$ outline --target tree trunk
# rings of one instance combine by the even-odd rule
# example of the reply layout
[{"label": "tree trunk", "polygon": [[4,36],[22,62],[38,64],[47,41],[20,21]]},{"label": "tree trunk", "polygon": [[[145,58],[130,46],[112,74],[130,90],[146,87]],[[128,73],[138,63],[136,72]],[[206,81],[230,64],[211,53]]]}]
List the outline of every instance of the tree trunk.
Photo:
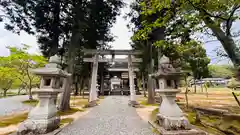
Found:
[{"label": "tree trunk", "polygon": [[29,100],[32,100],[33,99],[32,94],[32,79],[34,78],[31,78],[29,72],[27,70],[27,75],[29,79],[29,88],[28,86],[29,90],[28,88],[29,94]]},{"label": "tree trunk", "polygon": [[201,91],[203,94],[203,87],[201,83]]},{"label": "tree trunk", "polygon": [[226,33],[224,33],[224,31],[219,27],[221,26],[216,25],[216,23],[209,17],[204,13],[201,13],[203,20],[208,28],[210,28],[214,34],[221,43],[224,49],[228,55],[232,62],[236,68],[239,68],[240,62],[240,52],[232,37],[230,35],[226,35]]},{"label": "tree trunk", "polygon": [[22,90],[20,87],[18,90],[18,94],[19,96]]},{"label": "tree trunk", "polygon": [[[84,99],[84,93],[85,95],[84,91],[85,92],[86,81],[84,79],[83,84],[83,88],[82,86],[83,90],[82,88],[82,95]],[[87,77],[86,79],[88,79]]]},{"label": "tree trunk", "polygon": [[59,109],[61,110],[59,111],[65,111],[70,109],[70,100],[71,86],[70,84],[72,79],[71,80],[71,76],[68,77],[64,79],[66,79],[65,82],[66,80],[65,84],[66,83],[64,87],[64,91],[62,97]]},{"label": "tree trunk", "polygon": [[88,86],[86,88],[89,89],[89,85],[88,87],[89,83],[89,77],[88,77],[84,80],[83,93],[82,91],[83,99],[85,95],[84,91],[85,92],[85,86]]},{"label": "tree trunk", "polygon": [[21,92],[23,88],[22,89],[22,85],[21,84],[18,90],[18,94],[19,96]]},{"label": "tree trunk", "polygon": [[76,77],[75,80],[76,78],[75,83],[75,91],[74,95],[77,96],[78,94],[79,87],[78,86],[78,82],[79,80],[77,75]]},{"label": "tree trunk", "polygon": [[25,90],[25,93],[27,93],[27,89],[26,88],[27,86],[23,81],[18,90],[18,95],[22,94],[21,93],[21,91]]},{"label": "tree trunk", "polygon": [[33,100],[33,98],[32,93],[30,87],[29,89],[29,100]]},{"label": "tree trunk", "polygon": [[5,89],[3,89],[3,97],[6,97],[7,95],[7,90]]},{"label": "tree trunk", "polygon": [[32,91],[32,81],[30,81],[29,88],[29,100],[33,100]]},{"label": "tree trunk", "polygon": [[145,80],[144,74],[142,74],[142,80],[143,88],[142,86],[143,89],[144,97],[147,97],[146,93]]},{"label": "tree trunk", "polygon": [[148,79],[148,104],[154,104],[155,102],[153,88],[153,80],[150,76]]},{"label": "tree trunk", "polygon": [[78,90],[79,90],[78,86],[78,82],[75,82],[75,91],[74,95],[77,96],[78,94]]},{"label": "tree trunk", "polygon": [[[78,46],[78,40],[80,35],[79,34],[78,35],[76,30],[73,30],[73,31],[70,44],[68,54],[68,69],[67,67],[68,73],[73,74],[74,62],[75,61],[74,57],[76,53],[76,48],[74,48]],[[64,90],[62,99],[61,103],[60,108],[61,111],[65,111],[70,109],[70,103],[71,89],[71,85],[73,81],[73,80],[72,76],[66,78],[67,80],[67,82]]]},{"label": "tree trunk", "polygon": [[85,79],[83,78],[82,77],[81,90],[82,90],[82,94],[84,94],[85,83]]},{"label": "tree trunk", "polygon": [[[83,15],[81,11],[78,9],[81,9],[82,5],[82,1],[80,0],[76,5],[72,5],[74,6],[72,10],[73,14],[74,14],[73,19],[73,23],[71,33],[72,31],[72,33],[68,50],[68,57],[67,61],[68,67],[67,69],[69,74],[70,73],[72,75],[74,70],[74,66],[76,53],[76,50],[81,47],[80,44],[81,35],[79,30],[81,29],[81,22],[80,18],[84,16]],[[65,111],[70,109],[70,102],[71,90],[71,86],[73,81],[71,80],[73,79],[72,77],[68,77],[68,84],[67,82],[66,88],[63,93],[63,97],[60,108],[61,111]]]},{"label": "tree trunk", "polygon": [[58,53],[59,41],[59,37],[61,32],[59,28],[60,23],[59,19],[60,21],[60,12],[61,8],[60,10],[61,7],[60,2],[61,4],[60,0],[54,0],[54,6],[52,14],[53,12],[53,26],[51,28],[55,31],[52,33],[50,33],[50,36],[52,40],[53,38],[52,43],[49,43],[53,46],[50,47],[49,57],[53,56]]},{"label": "tree trunk", "polygon": [[101,66],[101,71],[100,72],[101,76],[100,79],[101,77],[100,89],[101,95],[104,96],[104,65]]},{"label": "tree trunk", "polygon": [[83,83],[83,77],[79,76],[80,77],[79,81],[80,79],[79,84],[79,91],[80,95],[82,95]]},{"label": "tree trunk", "polygon": [[[148,76],[148,102],[147,100],[148,104],[154,104],[155,102],[154,92],[153,87],[153,78],[150,76]],[[148,74],[152,74],[153,72],[152,53],[152,45],[148,43],[147,46],[148,44],[149,50],[149,60],[150,58],[149,62],[148,69]]]},{"label": "tree trunk", "polygon": [[187,77],[183,78],[185,79],[186,87],[185,96],[186,102],[186,106],[188,109],[188,86]]},{"label": "tree trunk", "polygon": [[[88,93],[89,91],[88,98],[88,103],[89,101],[91,88],[91,82],[92,84],[91,80],[92,76],[90,78],[89,76],[88,85]],[[93,63],[92,62],[92,64],[93,64]],[[91,67],[92,67],[92,66],[91,65]]]},{"label": "tree trunk", "polygon": [[209,87],[205,86],[206,96],[208,99],[208,92],[207,88]]},{"label": "tree trunk", "polygon": [[157,89],[157,82],[158,82],[154,77],[153,82],[153,88],[154,96],[155,98],[156,94],[155,89]]},{"label": "tree trunk", "polygon": [[194,93],[198,92],[197,91],[196,84],[196,79],[194,77]]}]

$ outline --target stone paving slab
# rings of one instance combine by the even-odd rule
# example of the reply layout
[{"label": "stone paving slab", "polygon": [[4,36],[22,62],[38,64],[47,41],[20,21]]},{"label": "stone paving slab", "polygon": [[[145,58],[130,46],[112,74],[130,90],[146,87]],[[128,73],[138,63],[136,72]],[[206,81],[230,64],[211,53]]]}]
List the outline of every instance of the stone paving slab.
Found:
[{"label": "stone paving slab", "polygon": [[102,101],[100,105],[93,108],[88,114],[69,125],[64,128],[58,135],[155,135],[152,131],[151,127],[148,123],[144,121],[138,116],[136,111],[134,107],[129,107],[128,104],[129,97],[123,96],[108,96]]}]

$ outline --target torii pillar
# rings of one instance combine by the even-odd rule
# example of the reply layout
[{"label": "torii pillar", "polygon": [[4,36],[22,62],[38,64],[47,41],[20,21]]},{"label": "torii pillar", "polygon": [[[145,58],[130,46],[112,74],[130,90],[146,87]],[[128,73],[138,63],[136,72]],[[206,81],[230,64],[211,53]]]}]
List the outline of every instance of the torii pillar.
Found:
[{"label": "torii pillar", "polygon": [[97,54],[96,53],[93,59],[94,60],[93,63],[92,71],[91,80],[90,90],[89,97],[89,102],[88,106],[96,106],[97,104],[97,100],[98,100],[96,87],[97,85],[96,86],[97,80],[98,65],[99,55]]},{"label": "torii pillar", "polygon": [[130,94],[130,98],[129,105],[135,107],[139,106],[139,104],[136,100],[136,95],[134,83],[134,76],[133,71],[132,58],[130,54],[128,56],[128,64],[129,76],[129,80]]}]

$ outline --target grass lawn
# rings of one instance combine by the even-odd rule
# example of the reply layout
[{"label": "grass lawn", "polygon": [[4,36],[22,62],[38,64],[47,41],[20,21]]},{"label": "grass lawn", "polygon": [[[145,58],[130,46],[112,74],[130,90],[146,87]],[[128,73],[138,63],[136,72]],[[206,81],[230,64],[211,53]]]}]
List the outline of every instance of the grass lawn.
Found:
[{"label": "grass lawn", "polygon": [[[198,128],[203,130],[209,133],[219,135],[231,134],[232,135],[239,135],[240,131],[240,122],[235,120],[226,120],[219,118],[221,117],[215,116],[201,116],[201,123],[197,123],[195,122],[195,118],[196,114],[192,108],[188,108],[188,109],[183,105],[179,105],[182,110],[187,114],[186,116],[191,124],[197,127]],[[150,116],[150,120],[154,122],[156,122],[156,116],[159,110],[158,111],[158,107],[157,109],[153,110]],[[212,126],[209,126],[210,125]]]},{"label": "grass lawn", "polygon": [[[8,90],[6,97],[17,96],[18,96],[18,93],[17,92],[9,91]],[[4,98],[3,93],[0,92],[0,98]],[[20,95],[27,95],[25,93],[21,93]]]},{"label": "grass lawn", "polygon": [[28,105],[35,106],[37,105],[39,101],[35,99],[31,99],[33,100],[26,100],[21,103]]},{"label": "grass lawn", "polygon": [[[24,121],[26,118],[27,120],[28,114],[29,113],[21,113],[23,114],[19,114],[3,117],[5,118],[0,118],[0,127],[6,127],[8,126],[17,124]],[[73,114],[80,111],[81,112],[85,111],[85,109],[71,108],[71,109],[64,112],[60,112],[60,110],[57,114],[57,115],[62,116],[72,115]],[[73,118],[65,118],[61,120],[61,123],[67,123],[73,121]]]},{"label": "grass lawn", "polygon": [[[64,112],[58,111],[57,114],[58,116],[62,116],[60,122],[60,126],[62,126],[72,122],[75,119],[81,116],[83,115],[81,113],[79,114],[81,115],[77,114],[77,112],[83,112],[87,110],[87,109],[83,107],[87,104],[88,104],[88,96],[85,96],[83,99],[82,96],[72,96],[70,100],[70,107],[72,108]],[[0,128],[8,127],[8,126],[12,125],[16,125],[22,122],[27,119],[28,115],[27,111],[26,113],[16,114],[8,116],[2,117],[0,117]],[[23,104],[32,105],[30,106],[35,106],[37,105],[39,101],[35,99],[31,100],[27,100],[22,102]],[[104,97],[102,96],[100,96],[99,99],[104,99]],[[100,102],[99,100],[98,102]]]},{"label": "grass lawn", "polygon": [[156,121],[158,112],[159,112],[159,108],[157,108],[153,110],[150,115],[150,120],[154,122]]},{"label": "grass lawn", "polygon": [[219,134],[227,134],[238,135],[240,132],[240,121],[229,119],[221,118],[220,116],[212,115],[201,115],[200,119],[201,121],[201,123],[195,123],[196,113],[191,106],[188,108],[183,104],[179,104],[180,108],[186,113],[187,113],[187,118],[188,118],[190,123],[204,130],[210,132],[208,133]]},{"label": "grass lawn", "polygon": [[84,107],[87,103],[88,105],[88,98],[81,98],[77,97],[79,98],[73,99],[75,98],[71,99],[71,106],[79,106]]},{"label": "grass lawn", "polygon": [[71,115],[77,112],[81,112],[85,111],[85,109],[71,108],[70,109],[64,112],[59,111],[58,110],[57,115],[62,116]]},{"label": "grass lawn", "polygon": [[68,124],[74,121],[74,118],[63,118],[65,119],[61,119],[60,123],[60,127],[61,126],[65,124]]},{"label": "grass lawn", "polygon": [[9,116],[6,116],[2,118],[0,118],[0,127],[6,127],[10,125],[14,125],[24,121],[27,117],[28,115],[28,113],[24,113],[20,114],[13,115]]},{"label": "grass lawn", "polygon": [[160,105],[156,103],[154,104],[148,104],[147,102],[147,98],[146,98],[142,96],[138,98],[137,99],[138,103],[142,104],[140,105],[149,106],[158,106]]}]

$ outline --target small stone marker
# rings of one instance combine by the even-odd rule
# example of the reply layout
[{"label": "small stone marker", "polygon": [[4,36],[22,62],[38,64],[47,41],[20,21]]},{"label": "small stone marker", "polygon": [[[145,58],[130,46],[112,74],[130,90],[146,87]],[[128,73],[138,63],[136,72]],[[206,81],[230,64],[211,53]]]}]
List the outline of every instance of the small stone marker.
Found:
[{"label": "small stone marker", "polygon": [[37,94],[39,101],[38,105],[29,112],[27,120],[21,123],[17,130],[17,134],[19,135],[34,134],[44,134],[52,131],[59,127],[60,121],[59,115],[58,117],[57,114],[56,102],[58,93],[61,93],[62,91],[60,88],[60,78],[63,77],[65,78],[69,76],[69,74],[62,70],[61,71],[60,61],[59,57],[55,55],[56,56],[52,56],[49,60],[49,64],[45,64],[47,65],[43,68],[40,68],[31,70],[31,72],[37,75],[41,76],[41,80],[40,89],[39,89],[33,92]]}]

